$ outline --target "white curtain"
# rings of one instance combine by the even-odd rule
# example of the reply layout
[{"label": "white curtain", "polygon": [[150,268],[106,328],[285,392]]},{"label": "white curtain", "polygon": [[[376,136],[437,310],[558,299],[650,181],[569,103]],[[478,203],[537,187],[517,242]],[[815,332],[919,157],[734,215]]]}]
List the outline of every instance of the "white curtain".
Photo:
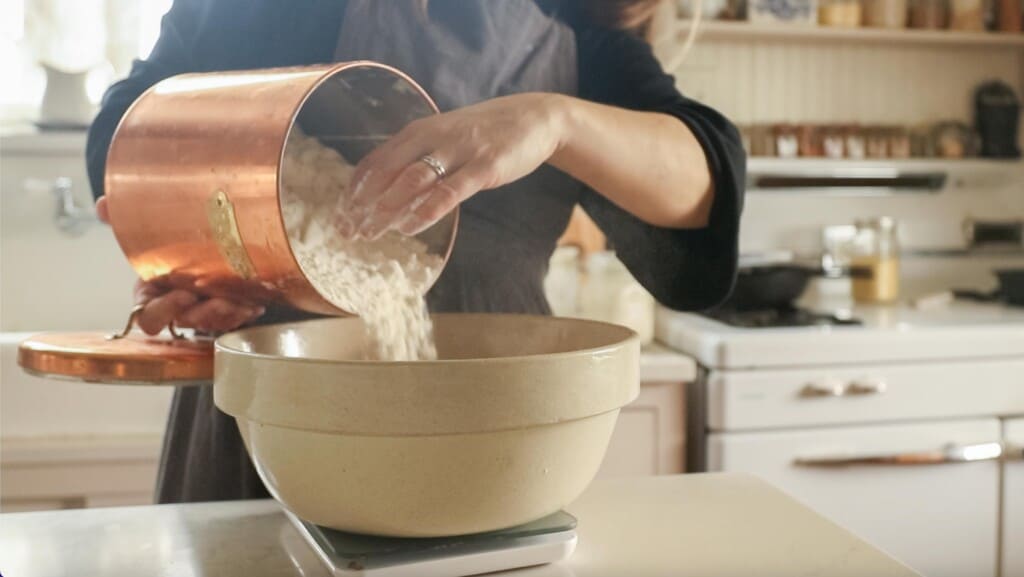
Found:
[{"label": "white curtain", "polygon": [[37,61],[69,73],[86,72],[101,65],[105,60],[107,32],[106,27],[106,0],[28,0],[26,15],[26,40]]},{"label": "white curtain", "polygon": [[25,120],[33,118],[45,88],[45,75],[40,66],[44,64],[68,72],[89,72],[89,94],[93,101],[97,101],[109,83],[127,74],[133,59],[147,56],[159,33],[160,18],[170,7],[173,0],[0,0],[0,55],[0,74],[5,86],[0,97],[0,118]]}]

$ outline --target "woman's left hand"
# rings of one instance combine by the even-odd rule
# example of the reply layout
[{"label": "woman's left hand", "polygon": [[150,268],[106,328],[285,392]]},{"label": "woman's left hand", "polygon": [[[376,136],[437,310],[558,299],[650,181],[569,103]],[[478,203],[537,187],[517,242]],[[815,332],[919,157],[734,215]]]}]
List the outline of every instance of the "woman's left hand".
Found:
[{"label": "woman's left hand", "polygon": [[[418,234],[440,220],[460,203],[480,191],[499,187],[528,175],[549,159],[560,146],[562,134],[558,95],[529,93],[498,98],[453,111],[416,120],[369,154],[357,166],[352,179],[354,192],[344,205],[339,207],[341,232],[349,237],[376,238],[392,228],[410,236]],[[426,155],[443,166],[443,176],[423,159]]]}]

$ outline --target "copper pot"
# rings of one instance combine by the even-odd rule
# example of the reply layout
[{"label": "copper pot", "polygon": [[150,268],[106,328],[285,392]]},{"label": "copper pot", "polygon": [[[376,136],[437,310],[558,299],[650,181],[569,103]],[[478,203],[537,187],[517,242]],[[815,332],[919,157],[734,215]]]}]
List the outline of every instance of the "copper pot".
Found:
[{"label": "copper pot", "polygon": [[[437,112],[437,107],[423,89],[401,71],[373,62],[348,62],[335,65],[181,75],[163,81],[148,90],[128,110],[116,131],[108,154],[105,185],[111,226],[126,257],[142,279],[211,296],[225,296],[258,304],[279,301],[309,312],[335,315],[346,314],[321,295],[299,267],[290,247],[279,204],[282,160],[285,144],[294,124],[336,149],[352,164],[411,121]],[[434,254],[449,256],[456,230],[457,211],[419,236]]]}]

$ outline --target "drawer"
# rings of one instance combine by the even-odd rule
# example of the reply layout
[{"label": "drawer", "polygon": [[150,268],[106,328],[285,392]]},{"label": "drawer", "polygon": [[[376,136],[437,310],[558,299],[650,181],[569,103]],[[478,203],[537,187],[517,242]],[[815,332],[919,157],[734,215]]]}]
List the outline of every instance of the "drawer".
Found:
[{"label": "drawer", "polygon": [[[972,462],[933,463],[912,456],[935,453],[949,446],[981,448],[999,443],[1000,420],[989,418],[861,426],[827,427],[810,430],[713,433],[708,438],[708,470],[754,474],[828,518],[929,577],[996,577],[1000,512],[999,491],[1000,463],[995,455],[978,450]],[[907,456],[889,463],[856,463],[855,457],[890,457]],[[836,567],[823,569],[821,575],[841,573]],[[832,459],[850,459],[845,465],[827,464]]]},{"label": "drawer", "polygon": [[959,417],[1024,414],[1024,359],[968,362],[877,365],[868,367],[841,367],[768,371],[713,371],[707,377],[708,428],[712,430],[740,430],[845,424]]}]

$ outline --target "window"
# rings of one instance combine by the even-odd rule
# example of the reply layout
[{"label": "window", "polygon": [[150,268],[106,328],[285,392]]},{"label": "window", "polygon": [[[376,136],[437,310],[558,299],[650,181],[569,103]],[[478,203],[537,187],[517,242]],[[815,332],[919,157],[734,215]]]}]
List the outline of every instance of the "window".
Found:
[{"label": "window", "polygon": [[39,60],[47,60],[56,67],[78,71],[88,71],[87,90],[92,103],[98,103],[103,93],[112,81],[127,74],[133,59],[148,56],[159,34],[161,16],[170,9],[173,0],[0,0],[0,76],[4,88],[0,92],[0,121],[24,121],[36,118],[46,85],[46,75]]}]

